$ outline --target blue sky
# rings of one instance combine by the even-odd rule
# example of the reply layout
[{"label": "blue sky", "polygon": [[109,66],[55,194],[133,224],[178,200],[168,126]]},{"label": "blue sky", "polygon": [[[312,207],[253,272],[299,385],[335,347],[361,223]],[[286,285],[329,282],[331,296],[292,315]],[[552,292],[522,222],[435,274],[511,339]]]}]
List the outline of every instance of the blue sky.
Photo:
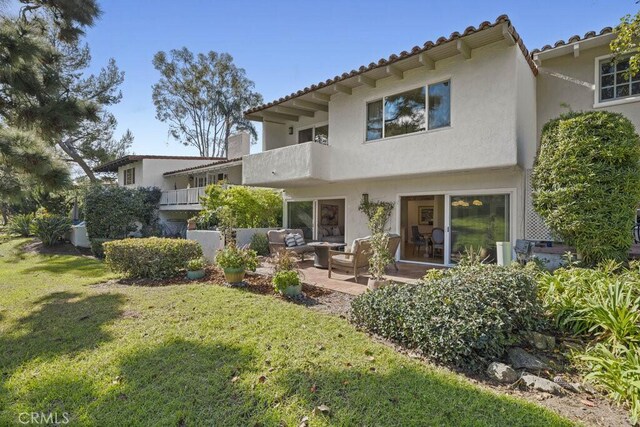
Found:
[{"label": "blue sky", "polygon": [[151,86],[160,78],[150,62],[156,52],[185,46],[195,52],[216,51],[230,53],[238,66],[243,67],[267,102],[341,73],[439,37],[485,21],[492,21],[501,14],[507,13],[530,50],[578,34],[617,24],[621,16],[639,9],[633,0],[512,1],[424,1],[285,1],[125,0],[102,0],[103,15],[100,21],[86,33],[93,57],[92,67],[98,69],[112,56],[125,74],[122,102],[112,109],[119,122],[118,133],[130,128],[135,136],[133,151],[138,154],[198,155],[195,148],[184,146],[168,138],[166,125],[155,119],[155,110],[151,97]]}]

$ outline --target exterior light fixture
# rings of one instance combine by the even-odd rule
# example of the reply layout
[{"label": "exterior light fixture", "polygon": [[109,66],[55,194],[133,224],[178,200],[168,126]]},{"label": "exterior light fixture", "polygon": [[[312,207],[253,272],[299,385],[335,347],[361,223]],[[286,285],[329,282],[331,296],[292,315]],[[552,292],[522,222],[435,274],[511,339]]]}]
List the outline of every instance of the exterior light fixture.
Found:
[{"label": "exterior light fixture", "polygon": [[288,129],[288,133],[289,135],[293,135],[293,127],[289,127]]}]

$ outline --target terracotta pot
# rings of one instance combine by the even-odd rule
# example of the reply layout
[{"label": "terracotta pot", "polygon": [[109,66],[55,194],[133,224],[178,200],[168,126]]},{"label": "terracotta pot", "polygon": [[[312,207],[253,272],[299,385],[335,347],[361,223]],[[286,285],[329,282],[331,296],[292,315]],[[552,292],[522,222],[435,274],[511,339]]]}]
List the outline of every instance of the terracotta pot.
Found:
[{"label": "terracotta pot", "polygon": [[187,229],[190,230],[196,230],[197,225],[196,224],[196,220],[194,219],[190,219],[188,220]]},{"label": "terracotta pot", "polygon": [[203,268],[202,270],[188,271],[187,272],[187,278],[190,280],[194,280],[203,278],[205,275],[205,271]]},{"label": "terracotta pot", "polygon": [[297,296],[301,294],[302,290],[302,286],[300,283],[299,285],[289,286],[283,291],[280,293],[283,295],[291,297]]},{"label": "terracotta pot", "polygon": [[367,286],[369,290],[376,290],[388,284],[388,280],[377,280],[369,277]]},{"label": "terracotta pot", "polygon": [[245,276],[245,269],[243,268],[227,268],[223,269],[227,282],[232,284],[234,283],[238,283],[242,282]]}]

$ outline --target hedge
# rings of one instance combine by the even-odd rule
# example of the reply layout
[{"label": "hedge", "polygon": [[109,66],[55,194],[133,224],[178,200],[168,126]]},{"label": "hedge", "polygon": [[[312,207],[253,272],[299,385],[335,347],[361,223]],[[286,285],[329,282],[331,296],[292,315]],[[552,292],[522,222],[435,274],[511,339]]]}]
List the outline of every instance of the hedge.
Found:
[{"label": "hedge", "polygon": [[557,237],[569,245],[575,246],[585,262],[595,264],[606,259],[625,260],[632,241],[631,230],[635,221],[636,208],[640,200],[640,139],[629,119],[620,114],[603,111],[565,114],[547,123],[543,128],[539,152],[536,159],[532,178],[534,207]]},{"label": "hedge", "polygon": [[131,278],[141,278],[160,279],[175,276],[181,271],[185,269],[188,261],[202,256],[201,245],[197,242],[189,240],[151,237],[152,238],[136,238],[105,242],[103,246],[107,265],[114,271]]},{"label": "hedge", "polygon": [[482,369],[490,362],[501,357],[508,346],[514,342],[516,331],[535,329],[541,315],[541,311],[536,294],[535,272],[531,269],[517,266],[506,267],[494,265],[475,264],[458,267],[444,271],[434,271],[416,284],[395,284],[357,297],[352,303],[352,322],[374,333],[412,348],[416,348],[435,361],[475,370]]}]

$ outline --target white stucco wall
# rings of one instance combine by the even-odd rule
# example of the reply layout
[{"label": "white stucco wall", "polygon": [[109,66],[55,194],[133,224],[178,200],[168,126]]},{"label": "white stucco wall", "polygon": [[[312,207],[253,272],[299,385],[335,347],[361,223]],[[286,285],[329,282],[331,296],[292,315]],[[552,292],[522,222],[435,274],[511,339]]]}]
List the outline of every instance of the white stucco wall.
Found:
[{"label": "white stucco wall", "polygon": [[[512,166],[524,163],[525,150],[521,148],[523,159],[518,158],[518,144],[529,145],[535,142],[527,133],[535,128],[535,78],[517,46],[509,46],[503,41],[473,50],[472,59],[466,60],[459,56],[437,62],[435,71],[419,68],[407,71],[403,79],[387,78],[378,80],[376,88],[361,86],[354,89],[351,95],[337,93],[330,98],[328,115],[330,148],[327,159],[310,159],[314,165],[326,161],[328,177],[316,178],[334,181],[400,176]],[[365,118],[367,102],[446,79],[451,79],[451,127],[393,137],[375,141],[365,141]],[[324,123],[324,113],[318,112],[314,118],[301,117],[299,121],[282,124],[263,123],[264,150],[295,144],[298,130],[314,123]],[[293,180],[297,176],[303,180],[309,177],[302,172],[303,157],[298,158],[283,150],[280,158],[263,153],[248,156],[249,159],[265,156],[258,166],[269,165],[273,168],[289,169],[288,179]],[[259,177],[255,177],[244,182],[248,184],[259,184]],[[245,176],[252,173],[245,162]],[[294,127],[293,135],[288,135],[288,127]]]},{"label": "white stucco wall", "polygon": [[608,45],[585,50],[581,49],[578,58],[570,54],[542,61],[537,84],[537,141],[539,141],[542,128],[549,120],[570,110],[577,111],[606,110],[623,114],[632,121],[637,131],[640,131],[640,102],[612,105],[594,108],[594,98],[596,58],[610,53]]},{"label": "white stucco wall", "polygon": [[164,190],[173,190],[173,184],[169,187],[167,182],[164,178],[163,174],[166,172],[212,163],[212,160],[208,159],[182,159],[143,159],[143,179],[140,184],[141,186],[148,187],[158,187]]},{"label": "white stucco wall", "polygon": [[523,237],[524,231],[523,199],[524,189],[524,177],[520,168],[516,167],[507,169],[440,174],[409,178],[401,178],[382,180],[367,180],[300,187],[285,188],[285,200],[308,200],[320,198],[345,198],[345,240],[348,244],[356,238],[365,236],[369,234],[366,219],[362,213],[357,210],[363,193],[369,194],[370,200],[384,200],[396,203],[390,220],[391,232],[401,234],[399,216],[400,212],[400,197],[408,195],[431,194],[442,194],[446,192],[457,192],[487,190],[486,194],[494,194],[496,190],[513,190],[515,194],[511,197],[513,230],[512,240]]},{"label": "white stucco wall", "polygon": [[132,188],[142,186],[141,181],[142,183],[143,177],[143,165],[142,161],[137,161],[118,168],[118,186],[124,186],[124,172],[126,169],[135,168],[135,183],[131,185],[126,186]]}]

